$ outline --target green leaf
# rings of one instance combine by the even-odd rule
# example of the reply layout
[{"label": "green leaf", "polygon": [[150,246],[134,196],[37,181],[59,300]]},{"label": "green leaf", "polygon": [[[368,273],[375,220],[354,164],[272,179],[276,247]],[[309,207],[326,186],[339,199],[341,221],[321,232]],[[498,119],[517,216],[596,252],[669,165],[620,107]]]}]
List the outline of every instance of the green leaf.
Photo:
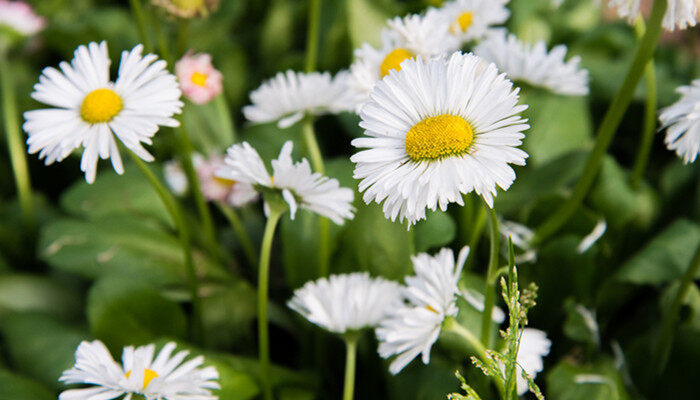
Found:
[{"label": "green leaf", "polygon": [[39,383],[13,373],[9,371],[0,370],[0,399],[15,400],[55,400],[56,397],[54,393]]},{"label": "green leaf", "polygon": [[581,304],[577,304],[572,298],[568,298],[565,304],[566,312],[567,313],[563,328],[564,334],[568,337],[576,341],[596,346],[600,345],[599,327],[595,317],[595,313]]},{"label": "green leaf", "polygon": [[81,312],[81,303],[77,292],[56,280],[45,277],[26,274],[9,274],[0,276],[0,310],[7,310],[19,312],[32,311],[38,311],[65,318],[77,317]]},{"label": "green leaf", "polygon": [[250,284],[244,281],[240,281],[233,284],[219,285],[210,288],[207,296],[202,299],[202,305],[203,323],[207,328],[205,333],[207,345],[214,348],[225,348],[234,344],[235,348],[243,348],[255,345],[252,341],[252,322],[257,317],[256,300],[256,291]]},{"label": "green leaf", "polygon": [[629,398],[625,390],[622,378],[616,369],[612,360],[605,359],[590,365],[575,365],[571,361],[564,359],[548,372],[546,379],[547,385],[547,398],[573,400],[624,400]]},{"label": "green leaf", "polygon": [[379,9],[376,5],[377,1],[361,0],[348,0],[346,4],[348,8],[347,12],[349,23],[348,21],[351,43],[353,48],[359,48],[365,42],[378,47],[381,43],[381,31],[386,25],[386,20],[393,17],[395,13],[390,13],[385,10]]},{"label": "green leaf", "polygon": [[116,349],[128,345],[141,345],[151,342],[160,337],[184,338],[186,334],[186,318],[184,312],[178,304],[165,298],[156,291],[148,287],[139,281],[125,277],[106,277],[95,283],[88,293],[87,316],[92,334],[104,342],[109,348]]},{"label": "green leaf", "polygon": [[643,285],[647,284],[656,285],[668,282],[680,278],[688,268],[695,251],[700,243],[700,226],[684,219],[676,221],[655,237],[641,250],[624,263],[616,275],[617,280]]},{"label": "green leaf", "polygon": [[455,239],[457,229],[456,224],[452,217],[448,213],[439,211],[429,212],[426,220],[419,222],[413,229],[415,229],[415,244],[417,252],[425,252],[433,248],[446,246]]}]

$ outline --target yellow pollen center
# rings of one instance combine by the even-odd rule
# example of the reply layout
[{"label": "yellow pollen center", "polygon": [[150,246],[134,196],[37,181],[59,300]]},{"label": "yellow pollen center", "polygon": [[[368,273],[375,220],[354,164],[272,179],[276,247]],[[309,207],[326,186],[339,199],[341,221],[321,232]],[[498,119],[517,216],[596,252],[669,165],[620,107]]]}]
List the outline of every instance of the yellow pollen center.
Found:
[{"label": "yellow pollen center", "polygon": [[468,150],[473,140],[473,130],[469,123],[461,117],[445,114],[427,118],[417,123],[407,132],[405,140],[405,148],[408,155],[413,161],[428,160],[434,160],[464,153]]},{"label": "yellow pollen center", "polygon": [[229,179],[216,176],[214,176],[213,180],[219,184],[225,186],[233,186],[236,182],[236,181]]},{"label": "yellow pollen center", "polygon": [[172,0],[172,4],[182,11],[194,11],[202,9],[205,5],[203,0]]},{"label": "yellow pollen center", "polygon": [[473,23],[474,14],[468,11],[463,13],[458,17],[450,28],[450,32],[453,34],[457,34],[466,31]]},{"label": "yellow pollen center", "polygon": [[208,76],[205,74],[198,72],[194,72],[191,77],[191,82],[196,85],[203,87],[207,84],[206,83]]},{"label": "yellow pollen center", "polygon": [[92,124],[109,122],[122,111],[123,107],[122,99],[111,89],[103,88],[90,92],[84,99],[81,105],[80,114],[84,121]]},{"label": "yellow pollen center", "polygon": [[434,313],[439,314],[437,310],[435,310],[432,306],[428,305],[427,304],[426,309]]},{"label": "yellow pollen center", "polygon": [[396,48],[387,55],[382,62],[380,66],[380,72],[382,78],[388,75],[392,69],[400,72],[401,68],[400,64],[407,59],[412,59],[415,55],[410,51],[406,49],[402,48]]},{"label": "yellow pollen center", "polygon": [[[143,389],[147,388],[151,381],[159,376],[156,372],[150,369],[146,369],[145,368],[144,373]],[[125,375],[127,379],[131,376],[131,371],[127,371]]]}]

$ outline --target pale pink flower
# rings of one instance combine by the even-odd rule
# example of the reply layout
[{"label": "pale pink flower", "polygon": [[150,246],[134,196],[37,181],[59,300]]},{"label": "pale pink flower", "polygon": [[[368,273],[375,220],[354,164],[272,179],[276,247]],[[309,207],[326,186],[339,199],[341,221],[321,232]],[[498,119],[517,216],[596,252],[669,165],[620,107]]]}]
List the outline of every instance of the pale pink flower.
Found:
[{"label": "pale pink flower", "polygon": [[45,26],[45,19],[35,13],[32,7],[23,1],[14,1],[0,0],[0,27],[7,26],[13,31],[23,36],[31,36],[42,30]]},{"label": "pale pink flower", "polygon": [[221,72],[215,69],[212,64],[210,55],[205,53],[199,53],[195,54],[189,52],[176,63],[175,69],[183,94],[191,101],[196,104],[205,104],[212,100],[222,92],[222,76]]},{"label": "pale pink flower", "polygon": [[210,201],[220,201],[225,202],[235,207],[240,207],[258,199],[259,195],[252,185],[219,177],[215,175],[216,171],[225,166],[224,158],[217,155],[211,156],[208,160],[196,154],[193,158],[194,165],[200,184],[200,188],[205,198]]}]

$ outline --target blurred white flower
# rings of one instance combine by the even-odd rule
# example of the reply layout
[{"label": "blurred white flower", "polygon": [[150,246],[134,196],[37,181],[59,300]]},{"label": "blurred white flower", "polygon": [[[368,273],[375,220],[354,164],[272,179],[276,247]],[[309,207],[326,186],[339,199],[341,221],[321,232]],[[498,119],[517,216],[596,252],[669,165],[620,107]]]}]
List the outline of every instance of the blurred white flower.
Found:
[{"label": "blurred white flower", "polygon": [[535,234],[531,229],[524,225],[512,221],[500,220],[498,226],[500,235],[504,238],[502,249],[508,257],[508,240],[511,239],[514,247],[522,251],[515,254],[515,263],[518,264],[526,263],[535,261],[537,259],[538,249],[533,247],[531,244]]},{"label": "blurred white flower", "polygon": [[450,202],[463,205],[462,195],[475,191],[491,206],[498,187],[507,190],[515,179],[515,172],[509,164],[524,165],[527,154],[519,148],[528,125],[518,114],[528,107],[518,104],[518,91],[504,75],[500,75],[495,65],[486,63],[475,55],[456,53],[449,58],[439,58],[424,62],[420,59],[403,61],[401,70],[378,82],[372,93],[372,100],[362,109],[360,126],[365,129],[365,137],[352,140],[353,147],[366,148],[350,158],[356,165],[354,177],[361,180],[359,188],[364,194],[363,201],[382,203],[385,216],[393,221],[407,219],[411,225],[426,217],[426,209],[434,210],[439,206],[444,212]]},{"label": "blurred white flower", "polygon": [[216,174],[217,177],[243,183],[279,190],[290,209],[290,216],[293,220],[298,207],[304,208],[330,219],[336,223],[342,225],[346,219],[352,219],[354,215],[354,209],[352,203],[354,195],[352,189],[340,187],[338,181],[313,172],[307,160],[303,159],[299,162],[293,163],[291,156],[294,144],[288,140],[283,146],[277,159],[272,161],[273,176],[269,175],[264,163],[255,149],[245,142],[231,146],[227,151],[225,166],[221,167]]},{"label": "blurred white flower", "polygon": [[[485,308],[485,299],[484,295],[476,290],[468,288],[469,289],[462,290],[461,293],[462,297],[473,307],[478,311],[483,313]],[[504,323],[505,319],[505,314],[503,310],[496,306],[493,306],[492,311],[492,320],[498,324]]]},{"label": "blurred white flower", "polygon": [[682,95],[681,99],[672,105],[662,110],[659,118],[663,129],[667,130],[665,142],[668,149],[675,152],[686,163],[693,163],[696,159],[700,150],[700,80],[694,80],[690,86],[681,86],[676,91]]},{"label": "blurred white flower", "polygon": [[[681,30],[695,26],[697,22],[696,17],[698,6],[694,0],[668,0],[668,7],[663,20],[663,27],[669,31],[673,31],[677,29]],[[622,18],[626,18],[631,24],[640,14],[641,0],[608,0],[609,7],[617,9],[618,15]]]},{"label": "blurred white flower", "polygon": [[115,362],[108,350],[102,342],[96,340],[91,342],[83,341],[76,350],[74,366],[63,373],[59,380],[67,384],[84,384],[93,386],[86,388],[66,390],[60,394],[59,400],[79,400],[112,399],[125,395],[124,399],[129,400],[135,395],[141,395],[148,399],[179,400],[215,400],[219,398],[210,392],[221,387],[217,382],[219,375],[214,367],[201,367],[205,360],[201,355],[182,363],[190,352],[181,351],[173,355],[176,345],[172,342],[165,345],[154,359],[155,348],[153,344],[135,348],[131,346],[123,348],[122,365]]},{"label": "blurred white flower", "polygon": [[536,87],[544,87],[558,94],[567,95],[585,95],[589,93],[588,82],[588,71],[580,67],[580,57],[576,56],[565,61],[567,47],[563,45],[555,46],[549,53],[543,40],[533,45],[521,42],[513,34],[507,35],[505,31],[492,31],[486,40],[477,45],[474,51],[476,55],[483,58],[487,61],[492,62],[513,81],[521,81]]},{"label": "blurred white flower", "polygon": [[39,152],[39,158],[44,159],[46,165],[65,159],[75,148],[84,147],[80,166],[89,184],[95,181],[98,158],[110,158],[115,171],[120,175],[124,171],[115,136],[130,150],[145,161],[154,161],[152,156],[141,144],[151,144],[151,139],[162,125],[173,127],[180,125],[172,116],[180,113],[183,103],[179,100],[181,93],[175,77],[167,71],[165,62],[152,53],[142,57],[143,45],[138,45],[129,52],[123,51],[116,82],[111,83],[109,73],[110,62],[105,41],[99,44],[93,42],[86,46],[79,46],[71,63],[63,62],[59,64],[61,71],[51,67],[45,68],[31,96],[38,101],[54,107],[26,112],[24,128],[28,135],[28,153],[33,154]]},{"label": "blurred white flower", "polygon": [[151,0],[154,5],[162,8],[172,15],[181,18],[189,18],[206,16],[209,12],[217,9],[221,0]]},{"label": "blurred white flower", "polygon": [[187,193],[189,184],[185,173],[179,161],[175,160],[172,160],[164,163],[163,172],[164,178],[166,183],[173,193],[178,196],[182,196]]},{"label": "blurred white flower", "polygon": [[47,23],[44,18],[36,14],[31,6],[23,1],[16,1],[0,0],[0,32],[3,32],[3,27],[7,27],[11,32],[24,37],[33,36],[43,29]]},{"label": "blurred white flower", "polygon": [[460,44],[482,39],[486,36],[487,32],[494,26],[505,23],[510,15],[510,11],[505,7],[509,0],[452,0],[444,3],[440,8],[428,10],[428,14],[435,13],[440,17],[440,23],[448,25],[450,34],[458,38]]},{"label": "blurred white flower", "polygon": [[294,291],[294,295],[288,303],[289,307],[303,316],[309,321],[331,332],[342,334],[367,328],[375,328],[387,315],[392,310],[399,308],[402,304],[401,286],[397,283],[380,278],[371,278],[368,273],[352,273],[332,276],[314,281],[308,282],[302,287]]},{"label": "blurred white flower", "polygon": [[204,104],[209,102],[222,92],[223,88],[222,83],[222,73],[214,68],[211,61],[211,55],[204,53],[193,54],[192,52],[187,52],[176,64],[175,69],[182,92],[189,100],[196,104]]},{"label": "blurred white flower", "polygon": [[444,320],[448,317],[457,315],[456,299],[459,292],[458,283],[463,266],[469,253],[469,247],[463,247],[456,261],[452,250],[444,248],[435,256],[422,253],[412,258],[415,275],[405,279],[407,286],[404,290],[408,303],[394,311],[376,330],[379,345],[378,352],[382,358],[395,357],[390,364],[390,372],[395,375],[422,352],[422,362],[429,364],[431,347],[438,339]]},{"label": "blurred white flower", "polygon": [[577,253],[582,254],[589,250],[605,233],[607,229],[607,224],[605,220],[601,218],[590,233],[584,237],[577,247]]},{"label": "blurred white flower", "polygon": [[[523,328],[522,333],[521,340],[516,360],[518,365],[517,372],[517,389],[519,395],[523,395],[529,390],[527,381],[522,376],[523,369],[532,379],[543,369],[543,358],[550,353],[551,342],[547,337],[546,333],[540,330],[529,328]],[[505,365],[501,368],[505,371]]]}]

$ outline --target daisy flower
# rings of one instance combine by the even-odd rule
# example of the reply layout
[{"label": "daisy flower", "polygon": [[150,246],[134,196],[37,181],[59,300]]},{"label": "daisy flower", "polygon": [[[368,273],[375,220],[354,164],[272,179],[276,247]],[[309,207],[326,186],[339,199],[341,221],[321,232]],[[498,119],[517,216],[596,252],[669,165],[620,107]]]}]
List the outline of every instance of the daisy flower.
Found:
[{"label": "daisy flower", "polygon": [[288,128],[301,120],[305,114],[320,115],[350,110],[353,106],[348,99],[347,84],[348,72],[340,72],[334,77],[328,72],[321,73],[319,72],[305,73],[289,71],[279,73],[250,94],[252,105],[244,106],[243,111],[245,118],[254,123],[263,123],[277,121],[280,128]]},{"label": "daisy flower", "polygon": [[218,8],[220,0],[152,0],[153,4],[164,9],[169,13],[174,16],[187,19],[189,18],[206,16],[210,11],[214,11]]},{"label": "daisy flower", "polygon": [[218,156],[211,156],[208,160],[200,155],[193,156],[193,163],[200,183],[203,196],[210,201],[220,201],[225,202],[235,207],[240,207],[245,205],[258,199],[259,195],[251,184],[222,178],[216,175],[217,171],[225,166],[224,157]]},{"label": "daisy flower", "polygon": [[287,141],[283,146],[277,159],[272,161],[273,175],[270,176],[264,163],[255,149],[246,142],[229,147],[225,161],[226,165],[219,169],[215,176],[220,178],[249,184],[263,188],[271,189],[281,192],[282,197],[289,205],[291,219],[294,219],[298,206],[330,219],[341,226],[345,219],[353,219],[354,208],[352,207],[353,193],[351,189],[340,187],[338,181],[313,172],[308,161],[304,159],[294,164],[291,157],[293,142]]},{"label": "daisy flower", "polygon": [[672,105],[662,110],[659,117],[662,127],[667,130],[665,141],[666,145],[669,150],[675,151],[677,155],[683,159],[684,163],[691,163],[695,161],[700,151],[700,80],[694,80],[690,86],[682,86],[676,90],[682,95],[680,100]]},{"label": "daisy flower", "polygon": [[407,287],[403,291],[408,303],[398,309],[382,322],[376,330],[379,345],[378,352],[382,358],[395,357],[390,365],[390,372],[395,375],[422,352],[422,362],[429,364],[431,347],[437,340],[441,331],[443,321],[448,317],[456,316],[458,312],[456,301],[459,290],[457,284],[469,251],[469,247],[463,247],[456,261],[452,250],[444,248],[435,256],[422,253],[412,258],[415,275],[405,279]]},{"label": "daisy flower", "polygon": [[386,218],[408,220],[411,225],[425,217],[427,209],[435,210],[438,206],[444,211],[449,203],[463,204],[462,195],[475,191],[492,207],[497,185],[506,191],[515,179],[515,172],[509,164],[524,165],[527,154],[518,148],[524,136],[523,131],[530,127],[518,114],[528,107],[518,104],[518,91],[504,75],[500,75],[495,65],[486,63],[475,55],[456,53],[448,58],[434,59],[426,62],[409,60],[402,63],[402,70],[388,76],[378,83],[372,93],[370,102],[362,109],[360,125],[368,137],[353,140],[352,144],[359,148],[367,148],[350,157],[356,165],[354,177],[361,180],[359,188],[364,194],[364,201],[382,203]]},{"label": "daisy flower", "polygon": [[[696,25],[697,21],[695,16],[698,10],[695,0],[669,0],[666,12],[662,23],[664,28],[669,31],[673,31],[677,29],[682,30]],[[631,23],[640,15],[641,0],[608,0],[609,7],[616,8],[619,16],[626,19]]]},{"label": "daisy flower", "polygon": [[[525,327],[522,331],[518,352],[516,359],[518,365],[517,372],[517,390],[519,395],[523,395],[529,390],[527,381],[522,376],[522,371],[526,372],[528,376],[534,379],[537,374],[543,370],[543,358],[550,353],[551,342],[547,337],[546,333],[540,330]],[[505,365],[501,365],[501,369],[505,372]]]},{"label": "daisy flower", "polygon": [[84,384],[93,386],[86,388],[66,390],[60,394],[59,400],[77,400],[112,399],[125,395],[124,400],[130,400],[135,395],[140,395],[148,399],[181,400],[217,400],[217,396],[212,395],[211,390],[220,388],[217,382],[219,375],[214,367],[201,367],[205,360],[201,355],[182,363],[190,352],[181,351],[173,355],[176,345],[172,342],[165,345],[154,359],[155,348],[153,344],[135,348],[131,346],[124,348],[121,365],[115,362],[108,350],[102,342],[96,340],[91,342],[83,341],[78,347],[75,354],[75,365],[63,373],[59,380],[67,384]]},{"label": "daisy flower", "polygon": [[589,93],[588,82],[588,71],[580,67],[580,57],[576,56],[565,61],[567,47],[563,45],[555,46],[549,53],[543,40],[533,45],[527,44],[520,41],[512,34],[506,35],[505,31],[495,31],[490,34],[487,39],[475,47],[474,51],[477,56],[481,57],[487,61],[495,63],[500,70],[506,73],[511,80],[524,82],[533,86],[545,88],[555,93],[565,95],[585,95]]},{"label": "daisy flower", "polygon": [[461,44],[477,40],[483,39],[492,26],[505,23],[510,15],[510,11],[505,7],[509,0],[455,0],[444,3],[439,9],[431,9],[428,13],[437,13],[443,23],[449,26],[449,33],[457,38]]},{"label": "daisy flower", "polygon": [[343,334],[368,328],[375,328],[387,315],[390,311],[402,306],[401,286],[397,283],[380,278],[371,278],[368,273],[354,273],[350,274],[335,275],[306,283],[303,287],[295,290],[294,295],[288,303],[289,307],[305,317],[308,321],[334,333]]},{"label": "daisy flower", "polygon": [[39,153],[39,159],[45,159],[46,166],[64,159],[76,148],[83,147],[81,167],[89,184],[95,180],[98,158],[110,159],[116,172],[121,175],[124,171],[115,136],[126,147],[145,161],[153,161],[152,155],[145,150],[141,143],[151,144],[151,139],[161,126],[175,127],[179,125],[172,115],[180,113],[183,104],[179,99],[181,94],[174,76],[167,71],[166,62],[151,54],[142,57],[143,45],[138,45],[129,52],[123,51],[116,82],[111,82],[109,71],[111,62],[108,56],[106,42],[98,44],[93,42],[86,46],[79,46],[71,63],[63,62],[59,64],[60,70],[50,67],[45,68],[31,96],[38,101],[54,107],[26,112],[24,128],[28,135],[29,154]]},{"label": "daisy flower", "polygon": [[0,0],[0,32],[7,29],[14,34],[24,37],[32,36],[36,34],[44,28],[46,23],[44,18],[36,14],[30,5],[22,1],[14,1]]},{"label": "daisy flower", "polygon": [[189,52],[176,63],[175,70],[183,94],[191,101],[196,104],[204,104],[209,102],[222,92],[222,76],[221,72],[215,69],[212,64],[210,55],[205,53],[194,54]]}]

